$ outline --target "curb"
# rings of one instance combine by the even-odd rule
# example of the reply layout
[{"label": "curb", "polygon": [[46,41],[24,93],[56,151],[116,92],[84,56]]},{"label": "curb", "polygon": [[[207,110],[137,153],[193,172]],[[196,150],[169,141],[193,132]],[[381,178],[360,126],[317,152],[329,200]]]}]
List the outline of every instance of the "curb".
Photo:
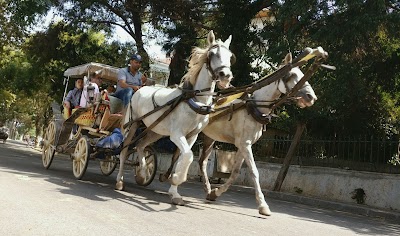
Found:
[{"label": "curb", "polygon": [[[400,212],[383,210],[375,208],[370,207],[366,205],[353,204],[349,203],[331,201],[314,198],[305,196],[282,192],[278,192],[269,190],[262,190],[266,196],[266,198],[270,198],[278,200],[292,202],[331,210],[340,211],[376,218],[380,218],[388,220],[394,220],[398,223],[400,220]],[[233,185],[229,188],[235,191],[251,193],[254,194],[254,190],[252,187]]]},{"label": "curb", "polygon": [[[374,218],[379,218],[389,220],[395,220],[396,222],[400,222],[400,212],[384,210],[371,207],[364,205],[348,203],[331,201],[316,198],[295,194],[290,193],[273,191],[264,189],[263,191],[266,197],[278,200],[292,202],[321,208],[330,210],[341,211],[358,215],[366,216]],[[254,194],[254,188],[252,187],[237,185],[233,185],[229,187],[231,190],[239,192],[245,192],[250,194]],[[199,181],[199,176],[188,176],[188,180],[192,183],[202,185]],[[41,152],[41,148],[33,148],[33,150]]]}]

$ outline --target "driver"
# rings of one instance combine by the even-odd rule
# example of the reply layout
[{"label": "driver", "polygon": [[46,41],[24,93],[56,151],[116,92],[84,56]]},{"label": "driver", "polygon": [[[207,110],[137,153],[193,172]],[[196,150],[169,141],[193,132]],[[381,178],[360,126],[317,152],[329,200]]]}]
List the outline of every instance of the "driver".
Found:
[{"label": "driver", "polygon": [[143,81],[146,81],[146,76],[139,71],[142,61],[142,57],[137,54],[133,54],[130,58],[128,67],[119,69],[118,75],[118,79],[117,88],[114,96],[122,100],[125,108],[128,105],[134,93],[143,86]]}]

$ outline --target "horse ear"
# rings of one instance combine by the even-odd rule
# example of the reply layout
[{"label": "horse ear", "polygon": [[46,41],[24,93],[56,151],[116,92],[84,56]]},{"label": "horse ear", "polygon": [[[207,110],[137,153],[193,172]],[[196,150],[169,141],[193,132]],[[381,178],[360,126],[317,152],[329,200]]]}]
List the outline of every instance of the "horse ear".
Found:
[{"label": "horse ear", "polygon": [[213,32],[213,31],[212,29],[209,33],[207,38],[209,45],[211,45],[215,44],[215,36]]},{"label": "horse ear", "polygon": [[288,64],[292,62],[292,55],[290,51],[286,56],[285,59],[285,64]]},{"label": "horse ear", "polygon": [[229,47],[232,39],[232,35],[230,35],[226,41],[225,40],[224,44],[228,49]]}]

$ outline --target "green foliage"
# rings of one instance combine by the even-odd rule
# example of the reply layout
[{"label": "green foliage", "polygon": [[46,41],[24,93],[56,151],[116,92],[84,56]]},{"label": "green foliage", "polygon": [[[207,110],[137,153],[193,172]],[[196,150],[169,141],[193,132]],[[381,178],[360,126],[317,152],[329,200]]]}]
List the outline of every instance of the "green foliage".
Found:
[{"label": "green foliage", "polygon": [[[302,111],[302,119],[308,120],[308,132],[321,135],[343,134],[341,135],[357,134],[392,135],[398,133],[399,117],[395,108],[399,89],[400,61],[399,57],[400,53],[399,43],[400,29],[399,12],[392,9],[383,1],[346,1],[325,1],[303,0],[293,1],[275,2],[271,9],[277,21],[268,23],[264,30],[264,38],[272,42],[269,46],[268,54],[275,62],[279,61],[288,50],[296,52],[307,46],[315,47],[321,45],[330,55],[328,63],[335,65],[338,69],[334,72],[321,71],[310,80],[319,98],[315,105]],[[290,110],[289,114],[297,115]]]},{"label": "green foliage", "polygon": [[[43,92],[42,96],[60,101],[62,92],[62,73],[68,67],[92,61],[96,61],[118,66],[125,65],[126,56],[137,50],[147,59],[147,54],[144,49],[146,39],[154,38],[150,28],[162,30],[169,37],[164,48],[174,56],[171,66],[171,83],[177,83],[185,71],[186,61],[192,46],[204,44],[206,33],[212,28],[218,38],[225,39],[232,34],[231,48],[238,60],[233,69],[236,86],[251,82],[251,74],[267,73],[249,65],[256,59],[266,60],[266,64],[279,64],[289,50],[296,56],[303,48],[321,46],[331,54],[327,62],[339,68],[335,72],[319,71],[310,81],[319,99],[313,107],[301,110],[293,106],[282,107],[279,114],[283,117],[275,126],[291,129],[297,121],[306,121],[308,134],[329,135],[365,134],[392,135],[398,133],[400,113],[399,107],[400,71],[400,24],[399,3],[391,0],[338,0],[334,1],[306,0],[264,1],[225,0],[165,1],[148,0],[144,1],[120,1],[86,0],[82,1],[28,0],[0,1],[0,45],[2,49],[0,63],[0,94],[6,97],[6,102],[0,104],[0,109],[12,108],[21,96],[34,96]],[[45,31],[26,37],[30,27],[42,19],[49,9],[54,9],[66,21],[52,24]],[[252,30],[250,23],[256,14],[265,7],[269,7],[272,18],[264,23],[265,27],[261,32]],[[115,27],[121,27],[131,35],[134,43],[123,45],[108,41]],[[148,27],[144,22],[149,22],[153,27]]]},{"label": "green foliage", "polygon": [[[209,30],[213,29],[218,39],[226,40],[231,34],[233,37],[230,48],[236,55],[237,63],[231,67],[235,76],[234,84],[238,86],[250,83],[253,79],[248,75],[253,72],[260,72],[251,67],[251,63],[255,58],[260,58],[258,45],[262,44],[258,36],[257,32],[250,30],[250,23],[258,11],[265,7],[265,1],[252,1],[252,2],[240,0],[235,2],[224,0],[218,0],[214,1],[170,1],[167,3],[156,1],[152,1],[153,19],[157,25],[161,25],[160,29],[164,31],[168,38],[167,43],[163,44],[167,52],[173,52],[173,55],[170,67],[171,71],[170,80],[170,84],[178,83],[185,71],[186,60],[191,52],[190,48],[194,46],[204,46],[206,36]],[[179,11],[175,8],[179,4]]]},{"label": "green foliage", "polygon": [[165,33],[169,39],[164,45],[164,49],[171,55],[173,55],[170,65],[170,75],[168,81],[168,85],[179,84],[183,76],[186,71],[187,60],[190,55],[192,47],[197,45],[196,39],[192,36],[197,34],[196,33],[195,29],[184,25],[177,24],[176,28],[170,29],[165,29]]},{"label": "green foliage", "polygon": [[59,22],[50,26],[48,30],[44,32],[38,32],[31,37],[24,46],[27,56],[35,70],[39,84],[47,84],[51,87],[50,94],[53,97],[60,103],[64,89],[63,82],[63,72],[70,67],[91,62],[98,62],[118,66],[125,66],[125,56],[127,53],[127,45],[121,45],[115,42],[109,43],[105,40],[105,36],[97,32],[90,30],[86,31],[74,28],[74,27],[63,22]]},{"label": "green foliage", "polygon": [[122,45],[116,42],[108,42],[104,34],[97,31],[76,29],[72,25],[59,22],[49,26],[46,31],[38,32],[27,38],[21,49],[11,48],[7,48],[7,53],[1,62],[0,73],[0,95],[4,94],[8,95],[2,104],[0,104],[0,121],[17,119],[21,123],[20,131],[26,132],[34,127],[39,135],[46,120],[50,102],[54,100],[61,102],[64,90],[63,79],[63,72],[69,67],[90,62],[98,62],[118,66],[124,66],[126,61],[125,59],[131,45],[129,44]]},{"label": "green foliage", "polygon": [[241,0],[235,1],[235,4],[228,0],[218,0],[218,12],[215,17],[214,27],[220,38],[225,39],[230,35],[233,36],[230,48],[235,54],[237,59],[236,64],[232,66],[233,73],[235,78],[233,82],[234,86],[239,86],[251,83],[253,79],[249,76],[252,71],[251,62],[255,59],[251,53],[250,43],[257,40],[257,36],[256,32],[250,30],[251,21],[260,9],[255,6],[258,1],[252,2]]}]

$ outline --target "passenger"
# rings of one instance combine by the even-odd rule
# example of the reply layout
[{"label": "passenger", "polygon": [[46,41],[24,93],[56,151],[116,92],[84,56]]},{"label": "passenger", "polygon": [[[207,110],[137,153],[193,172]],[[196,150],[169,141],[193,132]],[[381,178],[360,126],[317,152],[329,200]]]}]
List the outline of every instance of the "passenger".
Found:
[{"label": "passenger", "polygon": [[81,98],[80,103],[80,107],[87,107],[90,100],[89,96],[88,91],[87,92],[89,86],[93,86],[94,88],[94,100],[95,102],[100,95],[100,91],[99,88],[102,84],[102,82],[101,73],[95,72],[90,75],[90,80],[89,78],[90,83],[89,85],[84,87]]},{"label": "passenger", "polygon": [[64,100],[64,104],[65,108],[70,109],[72,109],[78,106],[79,106],[80,100],[82,94],[83,86],[83,79],[77,79],[75,82],[75,88],[69,91],[67,95]]},{"label": "passenger", "polygon": [[135,54],[130,57],[128,67],[119,69],[118,75],[118,79],[117,88],[114,96],[122,100],[125,108],[128,105],[134,93],[143,86],[143,82],[141,82],[146,80],[146,76],[139,71],[141,65],[142,59],[140,55]]},{"label": "passenger", "polygon": [[116,89],[116,86],[114,85],[109,85],[106,90],[107,90],[107,93],[111,94],[115,93]]}]

